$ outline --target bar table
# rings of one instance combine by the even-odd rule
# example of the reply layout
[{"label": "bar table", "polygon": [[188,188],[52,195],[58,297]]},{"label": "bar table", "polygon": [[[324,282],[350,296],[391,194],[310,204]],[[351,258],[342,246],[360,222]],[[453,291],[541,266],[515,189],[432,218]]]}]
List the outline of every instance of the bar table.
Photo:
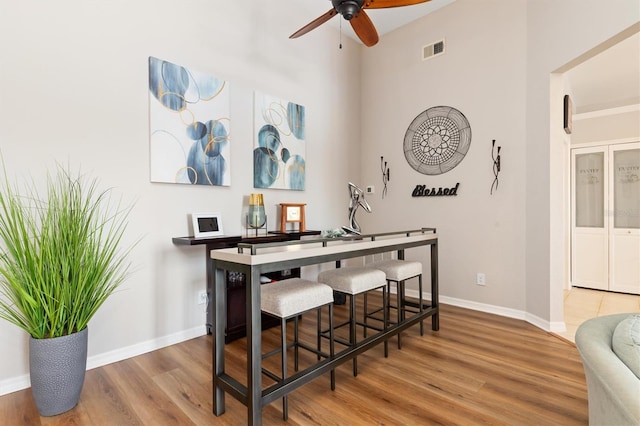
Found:
[{"label": "bar table", "polygon": [[[261,425],[263,407],[369,349],[428,317],[432,317],[432,330],[437,331],[439,327],[438,292],[438,238],[435,228],[423,228],[415,230],[351,236],[339,238],[321,238],[296,241],[258,244],[238,244],[237,248],[211,250],[211,277],[213,320],[213,411],[217,417],[225,412],[225,394],[232,396],[248,407],[248,425]],[[423,311],[366,338],[354,345],[263,390],[262,386],[260,274],[335,261],[339,265],[340,260],[396,251],[399,259],[404,259],[405,250],[423,246],[430,246],[431,288],[431,301],[423,303]],[[225,281],[226,271],[236,271],[246,274],[247,373],[246,386],[225,372],[225,328],[226,324]]]}]

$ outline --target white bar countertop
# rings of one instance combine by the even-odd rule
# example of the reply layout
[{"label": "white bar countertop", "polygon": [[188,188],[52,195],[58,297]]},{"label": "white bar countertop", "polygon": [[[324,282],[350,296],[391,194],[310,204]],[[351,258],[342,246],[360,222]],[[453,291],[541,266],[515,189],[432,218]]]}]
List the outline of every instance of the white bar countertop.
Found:
[{"label": "white bar countertop", "polygon": [[[211,259],[251,266],[263,265],[271,263],[310,258],[330,254],[338,254],[370,249],[389,247],[393,246],[424,242],[438,239],[437,233],[423,233],[407,236],[399,233],[388,237],[381,236],[372,241],[370,236],[363,236],[363,239],[344,240],[340,239],[333,240],[329,239],[324,239],[312,242],[309,240],[293,241],[288,244],[274,247],[258,247],[258,253],[252,255],[251,250],[245,248],[243,254],[236,248],[211,250]],[[327,246],[322,246],[325,241]]]}]

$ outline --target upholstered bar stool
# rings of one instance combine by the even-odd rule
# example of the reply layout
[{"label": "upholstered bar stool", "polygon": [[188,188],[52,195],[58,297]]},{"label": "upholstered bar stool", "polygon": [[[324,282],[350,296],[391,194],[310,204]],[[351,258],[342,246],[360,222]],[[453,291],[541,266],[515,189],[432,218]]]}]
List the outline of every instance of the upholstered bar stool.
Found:
[{"label": "upholstered bar stool", "polygon": [[[287,378],[287,348],[294,347],[294,369],[298,372],[298,349],[302,348],[318,355],[318,360],[322,357],[333,357],[334,353],[333,318],[333,289],[327,285],[298,278],[291,278],[261,286],[261,310],[270,315],[279,318],[281,323],[281,344],[280,348],[262,355],[263,359],[281,352],[281,377],[264,368],[262,373],[276,381],[282,381]],[[317,346],[316,349],[298,340],[298,316],[312,310],[317,310]],[[328,306],[329,314],[329,354],[322,352],[321,344],[322,322],[321,324],[322,310],[324,306]],[[287,343],[286,328],[287,319],[294,318],[294,336],[293,341],[289,346]],[[283,398],[283,419],[288,420],[288,402],[286,394]],[[331,370],[331,389],[335,390],[335,371]]]},{"label": "upholstered bar stool", "polygon": [[[423,309],[422,296],[422,262],[392,259],[372,263],[367,266],[381,270],[385,273],[387,282],[387,309],[395,309],[397,312],[397,322],[403,321],[406,317],[406,312],[417,312],[422,313]],[[408,309],[406,305],[405,296],[405,281],[416,277],[418,278],[419,296],[418,306],[417,310]],[[391,283],[396,283],[396,305],[391,305]],[[423,321],[420,321],[420,334],[424,335],[424,328]],[[398,348],[401,349],[401,333],[398,333]]]},{"label": "upholstered bar stool", "polygon": [[[356,296],[373,290],[382,289],[382,304],[386,303],[387,299],[386,294],[386,278],[384,272],[377,269],[365,267],[346,267],[323,271],[318,274],[317,281],[328,285],[335,291],[349,296],[350,300],[349,315],[349,319],[341,324],[338,324],[334,327],[337,329],[343,326],[349,325],[349,342],[336,338],[335,341],[345,345],[352,346],[357,343],[356,334],[356,326],[359,325],[363,326],[365,330],[365,338],[367,328],[379,330],[385,330],[387,327],[387,310],[383,309],[384,314],[382,327],[376,327],[367,323],[367,307],[365,303],[364,309],[363,322],[358,322],[356,318]],[[358,371],[357,364],[357,357],[353,357],[353,375],[357,376]],[[386,340],[384,342],[384,348],[385,358],[388,354],[388,344]]]}]

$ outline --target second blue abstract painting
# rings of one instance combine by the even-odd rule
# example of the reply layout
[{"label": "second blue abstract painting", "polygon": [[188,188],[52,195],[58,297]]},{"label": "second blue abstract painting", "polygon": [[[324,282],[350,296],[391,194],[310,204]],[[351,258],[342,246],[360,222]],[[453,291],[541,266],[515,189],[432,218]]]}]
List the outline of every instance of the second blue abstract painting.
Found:
[{"label": "second blue abstract painting", "polygon": [[255,138],[253,155],[254,173],[254,187],[279,189],[298,190],[305,190],[306,167],[305,118],[305,107],[300,105],[255,91],[254,104]]}]

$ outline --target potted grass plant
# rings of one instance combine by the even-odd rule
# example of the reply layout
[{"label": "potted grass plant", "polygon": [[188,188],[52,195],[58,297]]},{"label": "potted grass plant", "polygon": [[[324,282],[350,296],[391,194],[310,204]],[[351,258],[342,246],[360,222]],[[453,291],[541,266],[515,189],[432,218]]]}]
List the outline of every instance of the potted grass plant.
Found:
[{"label": "potted grass plant", "polygon": [[88,323],[100,307],[128,276],[130,272],[128,257],[133,245],[122,250],[121,245],[131,207],[122,208],[119,202],[114,204],[110,190],[99,190],[97,181],[58,165],[56,175],[47,174],[46,187],[39,190],[34,181],[26,182],[22,187],[10,184],[4,168],[4,183],[0,184],[0,317],[21,328],[30,335],[29,352],[30,374],[33,397],[41,416],[52,416],[68,411],[78,403],[86,369],[88,334]]}]

